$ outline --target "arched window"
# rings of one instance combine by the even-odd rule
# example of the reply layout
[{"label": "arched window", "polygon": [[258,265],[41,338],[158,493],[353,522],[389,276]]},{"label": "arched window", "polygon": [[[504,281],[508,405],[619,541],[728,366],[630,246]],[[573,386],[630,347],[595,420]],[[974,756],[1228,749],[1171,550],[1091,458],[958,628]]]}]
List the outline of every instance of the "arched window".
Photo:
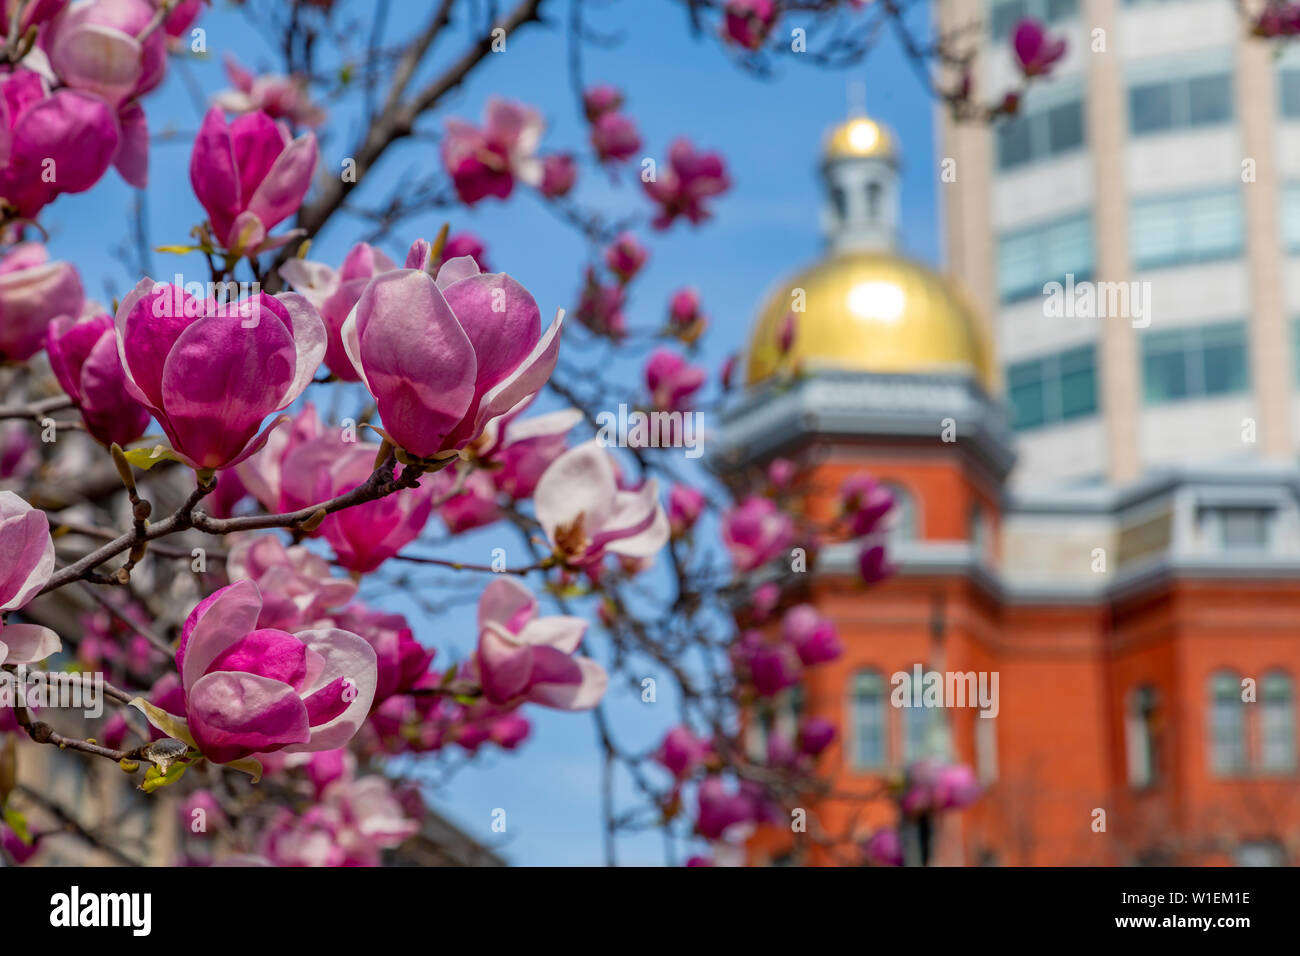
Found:
[{"label": "arched window", "polygon": [[1140,685],[1130,692],[1127,706],[1126,723],[1127,754],[1130,785],[1136,787],[1150,786],[1158,780],[1161,766],[1161,746],[1159,702],[1156,690],[1152,685]]},{"label": "arched window", "polygon": [[914,762],[927,755],[931,722],[934,718],[935,709],[926,707],[907,707],[899,710],[902,721],[902,762],[906,765]]},{"label": "arched window", "polygon": [[1209,682],[1210,713],[1209,724],[1209,762],[1212,773],[1221,776],[1235,775],[1244,771],[1246,764],[1245,733],[1245,712],[1241,694],[1241,683],[1236,675],[1227,671],[1220,671],[1211,676]]},{"label": "arched window", "polygon": [[902,485],[894,482],[883,482],[885,486],[894,498],[894,505],[885,521],[892,540],[910,541],[917,539],[919,526],[918,507],[914,495]]},{"label": "arched window", "polygon": [[1293,681],[1285,672],[1273,671],[1264,675],[1260,684],[1260,766],[1263,770],[1277,772],[1289,772],[1295,769],[1294,691]]},{"label": "arched window", "polygon": [[882,188],[879,182],[870,182],[867,187],[867,207],[868,217],[872,220],[880,219],[880,212]]},{"label": "arched window", "polygon": [[985,512],[980,503],[976,502],[971,505],[968,518],[969,527],[968,535],[972,550],[978,560],[986,559],[988,546],[988,530]]},{"label": "arched window", "polygon": [[886,699],[884,678],[876,671],[862,671],[855,675],[852,688],[851,703],[852,762],[855,767],[864,768],[882,767],[886,762],[885,747],[885,707]]}]

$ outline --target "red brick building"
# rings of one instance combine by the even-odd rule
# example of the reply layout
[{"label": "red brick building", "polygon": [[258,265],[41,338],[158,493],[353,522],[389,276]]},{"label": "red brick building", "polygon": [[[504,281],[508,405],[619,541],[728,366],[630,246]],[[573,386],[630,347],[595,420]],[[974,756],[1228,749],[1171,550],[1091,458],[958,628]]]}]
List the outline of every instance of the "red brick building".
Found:
[{"label": "red brick building", "polygon": [[[1287,864],[1300,862],[1300,777],[1297,773],[1296,679],[1300,672],[1300,469],[1251,461],[1164,469],[1122,486],[1102,483],[1012,492],[1007,481],[1017,460],[997,367],[975,314],[947,280],[893,252],[896,158],[889,133],[861,118],[833,130],[826,153],[828,257],[773,291],[749,340],[746,394],[725,417],[722,458],[739,473],[781,456],[802,464],[814,507],[829,508],[843,477],[864,470],[893,487],[899,500],[888,537],[897,575],[867,591],[856,582],[853,546],[824,550],[808,585],[809,598],[837,622],[846,652],[840,660],[813,669],[782,706],[833,720],[841,733],[821,761],[839,789],[865,793],[915,759],[932,755],[973,766],[985,792],[972,808],[942,817],[933,863],[963,865]],[[973,707],[898,707],[891,700],[896,675],[918,666],[944,675],[971,674],[997,690],[993,717]],[[890,800],[842,799],[810,808],[825,831],[860,838],[897,820]],[[782,862],[798,837],[774,830],[753,841],[754,863]],[[781,320],[794,310],[799,331],[789,354],[777,348]],[[835,855],[808,846],[810,862],[831,863]]]}]

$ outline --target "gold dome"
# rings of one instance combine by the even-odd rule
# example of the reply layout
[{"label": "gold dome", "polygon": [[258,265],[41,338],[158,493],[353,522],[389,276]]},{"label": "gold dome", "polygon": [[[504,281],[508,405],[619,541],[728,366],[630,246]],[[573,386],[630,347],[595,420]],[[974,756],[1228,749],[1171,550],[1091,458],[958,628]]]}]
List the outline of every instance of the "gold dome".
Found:
[{"label": "gold dome", "polygon": [[862,158],[876,156],[894,158],[896,154],[893,135],[887,128],[873,120],[863,116],[858,116],[845,121],[831,129],[827,136],[825,147],[825,159],[830,160],[845,158]]},{"label": "gold dome", "polygon": [[[746,382],[753,385],[798,362],[807,371],[838,369],[885,373],[972,372],[988,394],[993,395],[999,391],[998,366],[976,316],[959,291],[944,278],[924,266],[888,252],[852,252],[834,256],[795,275],[774,291],[760,310],[747,353]],[[795,314],[796,332],[790,354],[781,356],[778,339],[785,316],[794,310],[796,289],[803,289],[804,312]]]}]

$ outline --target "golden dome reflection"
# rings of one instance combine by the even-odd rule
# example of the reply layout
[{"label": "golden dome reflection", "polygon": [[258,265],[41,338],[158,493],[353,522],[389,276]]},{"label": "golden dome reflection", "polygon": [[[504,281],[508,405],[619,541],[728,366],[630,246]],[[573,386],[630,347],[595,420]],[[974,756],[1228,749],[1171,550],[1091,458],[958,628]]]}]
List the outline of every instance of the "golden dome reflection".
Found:
[{"label": "golden dome reflection", "polygon": [[[782,284],[763,304],[749,343],[746,370],[746,383],[755,384],[798,362],[807,371],[837,369],[889,373],[972,373],[990,395],[998,391],[998,367],[975,315],[958,290],[938,274],[924,266],[886,251],[842,253],[806,269]],[[796,334],[790,354],[781,357],[778,344],[783,318],[795,310]],[[802,290],[803,313],[797,311],[796,290]]]},{"label": "golden dome reflection", "polygon": [[828,159],[877,156],[893,157],[895,153],[893,136],[887,129],[875,121],[864,117],[854,117],[836,126],[828,134],[825,151]]}]

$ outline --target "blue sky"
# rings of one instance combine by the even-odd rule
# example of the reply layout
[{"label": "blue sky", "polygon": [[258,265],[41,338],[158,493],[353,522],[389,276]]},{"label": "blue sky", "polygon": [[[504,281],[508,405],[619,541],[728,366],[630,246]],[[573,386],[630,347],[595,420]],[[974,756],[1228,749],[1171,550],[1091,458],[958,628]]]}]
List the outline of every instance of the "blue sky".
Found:
[{"label": "blue sky", "polygon": [[[815,168],[824,131],[846,115],[850,81],[865,82],[867,111],[897,131],[903,150],[902,245],[914,257],[938,261],[933,105],[892,42],[875,51],[862,68],[831,72],[786,56],[771,79],[759,79],[735,66],[712,37],[690,38],[680,6],[664,0],[587,4],[592,26],[619,39],[611,49],[588,49],[584,57],[586,82],[611,82],[624,90],[650,155],[661,156],[679,134],[724,153],[734,186],[716,205],[716,219],[697,230],[678,223],[667,235],[640,231],[652,250],[649,266],[635,284],[628,317],[634,327],[659,325],[672,290],[695,285],[713,322],[701,358],[713,367],[742,344],[755,308],[780,277],[820,254],[820,190]],[[534,735],[516,755],[489,748],[436,796],[439,809],[517,864],[587,864],[600,862],[599,760],[591,718],[530,708]],[[486,240],[491,267],[512,273],[535,295],[545,316],[574,304],[587,251],[581,238],[524,191],[506,202],[488,200],[473,210],[453,210],[452,230],[470,229]],[[566,70],[566,39],[561,30],[535,29],[516,36],[438,110],[437,118],[455,115],[477,120],[489,94],[521,99],[540,107],[549,122],[544,149],[576,148],[583,133]],[[60,198],[43,216],[54,255],[77,264],[90,295],[106,300],[108,287],[120,295],[138,280],[111,253],[129,235],[131,193],[112,172],[91,193]],[[176,130],[178,141],[155,145],[151,158],[150,243],[186,243],[189,228],[204,217],[188,183],[189,145],[200,115],[175,69],[164,87],[145,103],[153,132]],[[247,19],[220,4],[199,21],[207,32],[208,60],[190,64],[197,85],[209,96],[226,86],[219,62],[227,50],[258,69],[273,64],[267,43],[251,31]],[[648,706],[620,686],[610,692],[611,718],[622,737],[649,748],[672,721],[671,700]],[[605,209],[644,209],[646,204],[627,170],[617,181],[587,165],[576,196],[580,203]],[[417,635],[441,651],[468,652],[475,642],[471,609],[430,619],[388,601],[385,606],[411,612]],[[370,174],[360,193],[375,199],[400,186],[410,171],[438,163],[436,145],[410,142]],[[340,123],[322,145],[322,165],[336,171],[355,133],[354,102],[327,103]],[[336,264],[359,235],[349,223],[337,222],[318,240],[311,256]],[[663,857],[659,837],[645,836],[620,843],[621,863],[660,863]],[[427,1],[394,2],[389,34],[395,41],[426,15]],[[410,239],[435,234],[443,218],[432,216],[409,223],[386,248],[399,262]],[[156,277],[167,279],[177,270],[206,281],[201,261],[154,253]],[[484,559],[494,540],[490,531],[458,546],[466,561]],[[506,839],[489,831],[494,808],[507,810]],[[637,379],[643,351],[626,360],[628,382]],[[476,590],[486,583],[476,578],[465,585]]]}]

